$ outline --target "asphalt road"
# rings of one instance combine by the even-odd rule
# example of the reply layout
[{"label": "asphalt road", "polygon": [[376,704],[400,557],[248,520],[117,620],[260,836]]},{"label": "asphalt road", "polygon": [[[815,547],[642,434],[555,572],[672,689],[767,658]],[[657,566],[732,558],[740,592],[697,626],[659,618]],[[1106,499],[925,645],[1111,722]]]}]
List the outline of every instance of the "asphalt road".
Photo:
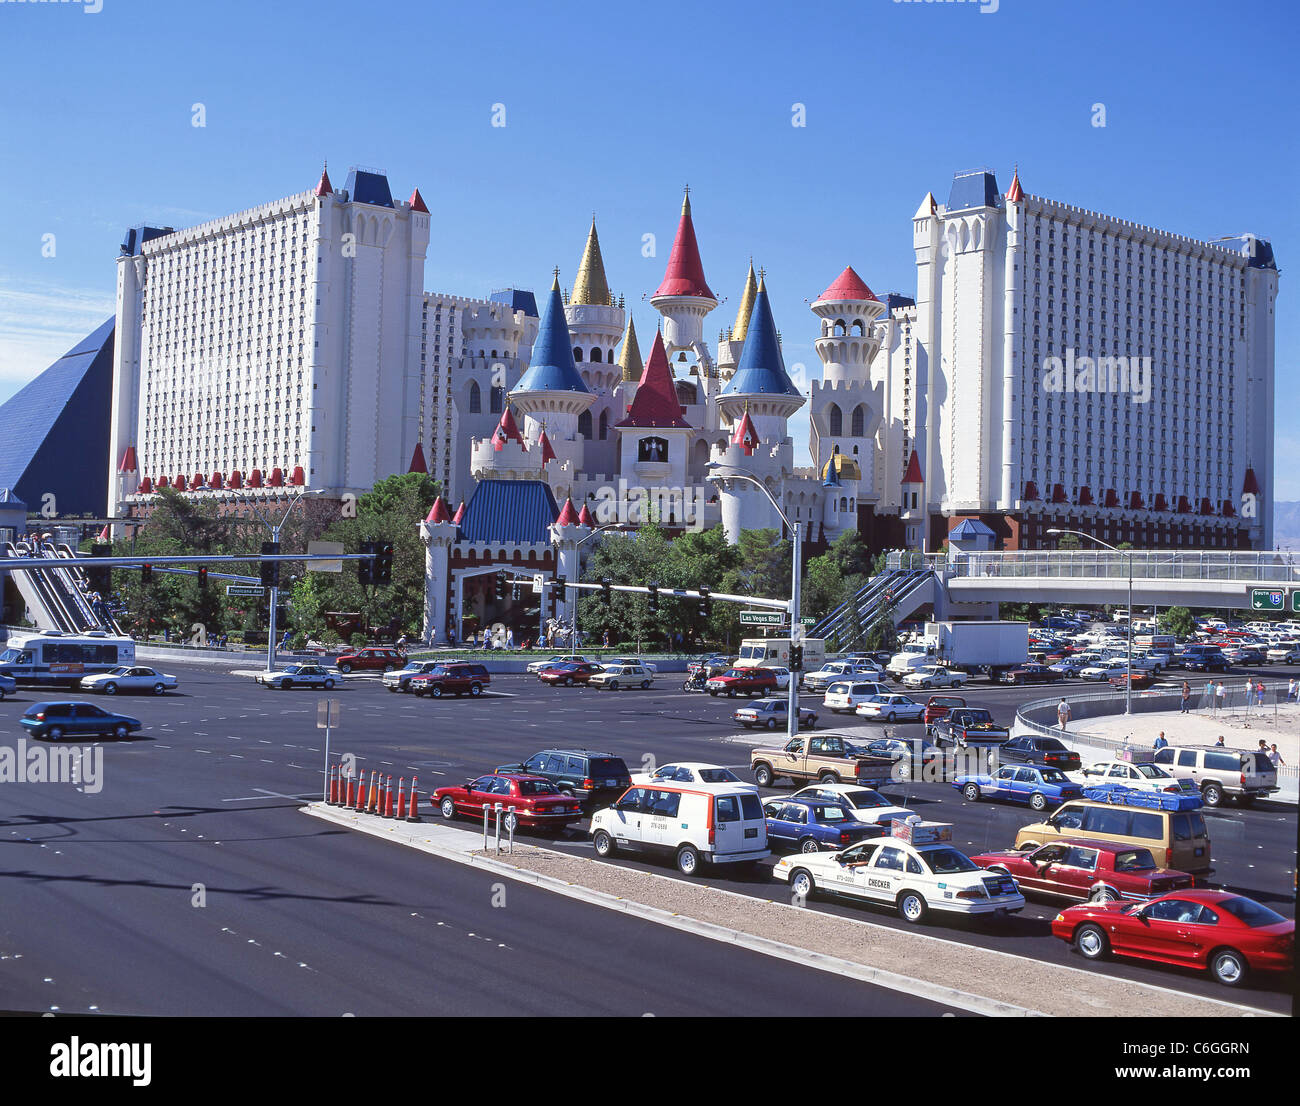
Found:
[{"label": "asphalt road", "polygon": [[[4,913],[0,917],[0,1006],[19,1009],[172,1014],[601,1013],[938,1013],[940,1006],[643,923],[513,883],[506,887],[506,906],[493,906],[490,876],[304,819],[295,809],[301,799],[319,795],[324,755],[315,691],[272,692],[213,668],[177,664],[182,690],[164,698],[120,696],[106,704],[147,723],[136,740],[105,743],[104,789],[92,795],[61,785],[4,785],[0,821]],[[576,745],[618,753],[633,771],[675,759],[707,760],[748,770],[748,744],[734,742],[733,702],[680,692],[672,675],[653,690],[612,693],[546,687],[529,677],[501,676],[484,698],[436,701],[388,693],[375,678],[351,678],[333,692],[343,710],[330,750],[355,754],[361,767],[407,777],[418,771],[422,794],[554,745]],[[1295,807],[1263,803],[1209,812],[1218,880],[1294,917]],[[1035,818],[1026,808],[967,802],[947,784],[910,784],[884,790],[928,819],[953,822],[958,843],[970,851],[1009,846],[1017,828]],[[997,928],[937,922],[926,930],[962,942],[1076,966],[1082,962],[1047,931],[1056,905],[1031,901],[1025,913]],[[1092,970],[1277,1010],[1291,1008],[1286,983],[1260,984],[1230,992],[1189,971],[1116,961]],[[1015,703],[1045,695],[1043,688],[970,687],[967,698],[1009,720]],[[17,743],[19,714],[43,694],[26,689],[0,707],[0,745]],[[710,870],[705,879],[730,889],[771,897],[775,885],[761,872],[748,878]],[[891,913],[868,906],[816,901],[812,908],[903,926]],[[590,848],[580,826],[554,845],[586,854]],[[890,727],[898,737],[921,736],[920,724]],[[671,876],[665,865],[620,859]],[[197,883],[206,891],[206,906],[193,906]]]}]

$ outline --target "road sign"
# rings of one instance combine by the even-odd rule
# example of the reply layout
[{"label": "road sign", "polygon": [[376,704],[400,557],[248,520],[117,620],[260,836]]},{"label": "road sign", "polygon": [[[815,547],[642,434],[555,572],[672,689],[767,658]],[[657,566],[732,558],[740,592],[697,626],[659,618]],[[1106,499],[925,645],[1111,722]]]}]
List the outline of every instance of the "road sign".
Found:
[{"label": "road sign", "polygon": [[332,698],[318,700],[318,711],[317,728],[324,729],[339,725],[340,709],[339,700]]},{"label": "road sign", "polygon": [[544,587],[544,574],[539,573],[532,576],[532,592],[539,595],[543,593]]},{"label": "road sign", "polygon": [[266,589],[259,585],[251,585],[233,584],[226,587],[226,592],[228,596],[236,596],[261,598],[265,597]]},{"label": "road sign", "polygon": [[1300,589],[1291,590],[1291,599],[1290,608],[1292,612],[1300,612]]},{"label": "road sign", "polygon": [[806,627],[815,625],[816,619],[811,616],[805,616],[800,619],[801,625]]},{"label": "road sign", "polygon": [[[307,551],[309,555],[320,554],[344,554],[344,544],[340,542],[324,541],[309,541]],[[331,561],[306,561],[307,571],[342,573],[343,561]]]},{"label": "road sign", "polygon": [[1286,596],[1286,589],[1252,588],[1250,592],[1251,600],[1251,609],[1258,611],[1284,611],[1286,606],[1285,600]]},{"label": "road sign", "polygon": [[785,615],[779,611],[753,611],[741,610],[739,614],[739,621],[743,625],[779,626],[785,623]]}]

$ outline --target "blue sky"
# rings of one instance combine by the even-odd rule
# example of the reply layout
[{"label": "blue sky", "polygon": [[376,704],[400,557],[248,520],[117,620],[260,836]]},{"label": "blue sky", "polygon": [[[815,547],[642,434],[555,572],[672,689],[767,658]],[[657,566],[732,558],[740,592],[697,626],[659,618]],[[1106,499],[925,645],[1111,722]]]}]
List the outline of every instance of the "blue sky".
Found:
[{"label": "blue sky", "polygon": [[[818,366],[809,302],[849,263],[879,293],[916,290],[909,220],[927,189],[943,200],[955,171],[990,166],[1005,190],[1016,162],[1027,191],[1199,238],[1253,232],[1272,241],[1282,274],[1277,321],[1277,499],[1300,499],[1300,433],[1287,418],[1300,336],[1286,269],[1299,252],[1296,197],[1299,5],[1279,0],[1233,5],[1194,0],[1009,0],[936,3],[865,0],[837,6],[778,3],[490,3],[225,0],[218,4],[123,0],[37,4],[0,1],[0,198],[10,217],[0,222],[0,401],[112,313],[116,248],[125,227],[144,222],[182,227],[314,186],[324,157],[340,187],[350,164],[385,168],[400,199],[418,185],[434,216],[425,288],[475,295],[506,285],[546,289],[554,265],[570,284],[594,210],[611,286],[628,298],[643,336],[656,324],[647,302],[666,262],[684,185],[689,183],[705,273],[723,303],[705,324],[710,339],[733,319],[749,256],[764,267],[788,365]],[[657,235],[657,257],[642,257],[644,234]],[[203,104],[207,126],[192,127],[193,104]],[[1095,103],[1105,104],[1106,127],[1092,126]],[[506,126],[492,127],[493,105],[504,104]],[[795,105],[803,105],[807,126],[792,127]]]}]

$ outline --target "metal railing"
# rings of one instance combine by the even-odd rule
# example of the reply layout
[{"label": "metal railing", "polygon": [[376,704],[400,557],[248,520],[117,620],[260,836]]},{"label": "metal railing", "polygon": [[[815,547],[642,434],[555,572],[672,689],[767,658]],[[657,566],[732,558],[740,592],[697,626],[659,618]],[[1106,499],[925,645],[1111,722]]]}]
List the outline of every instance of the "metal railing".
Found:
[{"label": "metal railing", "polygon": [[996,552],[954,552],[948,566],[953,576],[971,578],[1017,578],[1030,577],[1127,579],[1131,568],[1134,579],[1221,581],[1248,584],[1300,584],[1300,559],[1290,552],[1134,551],[1127,553],[1085,550],[1079,551]]}]

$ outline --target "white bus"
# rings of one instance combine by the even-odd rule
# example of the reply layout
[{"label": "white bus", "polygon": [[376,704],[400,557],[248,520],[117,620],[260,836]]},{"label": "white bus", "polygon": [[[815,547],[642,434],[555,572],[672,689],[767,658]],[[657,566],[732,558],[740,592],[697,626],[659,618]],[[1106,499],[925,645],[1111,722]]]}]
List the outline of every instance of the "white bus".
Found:
[{"label": "white bus", "polygon": [[91,631],[82,635],[63,634],[57,630],[26,635],[12,635],[0,650],[0,673],[11,677],[21,684],[77,687],[83,676],[108,671],[119,666],[135,664],[135,641],[129,638],[113,636],[103,631]]}]

